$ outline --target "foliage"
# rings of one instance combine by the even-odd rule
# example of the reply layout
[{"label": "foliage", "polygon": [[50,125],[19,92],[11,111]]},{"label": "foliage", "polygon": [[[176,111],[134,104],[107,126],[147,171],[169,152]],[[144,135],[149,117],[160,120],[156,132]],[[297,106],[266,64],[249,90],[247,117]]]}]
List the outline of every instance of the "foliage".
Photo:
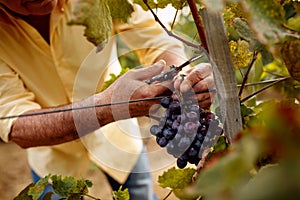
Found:
[{"label": "foliage", "polygon": [[68,23],[71,25],[82,25],[86,27],[84,35],[86,36],[89,41],[96,45],[102,44],[109,36],[111,32],[112,26],[112,21],[110,11],[107,0],[80,0],[74,5],[72,20]]},{"label": "foliage", "polygon": [[[52,185],[54,192],[64,199],[71,200],[80,200],[84,196],[94,199],[99,199],[88,194],[89,193],[88,188],[92,187],[93,183],[89,180],[81,179],[77,179],[71,176],[62,177],[61,175],[52,175],[50,174],[40,179],[37,183],[32,183],[22,190],[14,200],[38,200],[41,196],[43,194],[44,190],[47,185]],[[118,191],[113,191],[113,198],[116,200],[129,200],[130,198],[129,193],[127,188],[122,191],[122,185]],[[43,195],[43,200],[51,200],[51,196],[53,195],[53,192],[49,192]]]},{"label": "foliage", "polygon": [[195,184],[191,187],[186,189],[186,194],[197,194],[202,196],[206,199],[281,199],[292,197],[296,199],[300,197],[299,190],[300,186],[298,182],[300,175],[298,168],[300,163],[299,154],[299,138],[300,129],[299,122],[300,106],[287,101],[281,102],[273,101],[260,105],[260,111],[257,115],[257,120],[246,129],[242,130],[224,157],[218,158],[218,162],[201,171]]},{"label": "foliage", "polygon": [[121,185],[118,191],[113,191],[113,196],[114,200],[129,200],[130,198],[130,196],[127,188],[123,190],[122,191],[122,187]]},{"label": "foliage", "polygon": [[[232,200],[255,199],[296,199],[300,197],[299,172],[300,162],[299,155],[300,131],[299,110],[300,89],[299,76],[300,66],[300,24],[300,1],[284,0],[196,0],[200,8],[204,6],[212,11],[222,12],[228,37],[231,52],[238,81],[241,90],[240,95],[241,114],[243,118],[243,128],[237,136],[228,147],[226,137],[221,137],[218,144],[214,147],[201,168],[196,171],[190,168],[182,169],[171,168],[160,177],[158,181],[161,187],[171,189],[179,199],[195,199],[199,197],[206,199],[228,199]],[[132,6],[127,0],[102,1],[98,0],[79,0],[74,10],[72,22],[69,23],[86,26],[85,37],[96,45],[103,44],[110,34],[113,20],[126,21],[133,11]],[[67,198],[77,198],[82,195],[87,195],[91,182],[84,180],[77,180],[71,177],[53,176],[49,175],[42,179],[36,184],[31,184],[22,191],[16,199],[38,199],[46,184],[54,184],[56,192]],[[182,15],[175,26],[175,30],[185,34],[199,42],[194,21],[189,12],[189,15]],[[255,91],[264,90],[266,81],[277,81],[272,79],[285,77],[284,81],[276,83],[271,93],[279,93],[286,100],[281,102],[273,100],[267,101],[266,96],[260,95]],[[147,0],[148,5],[153,9],[164,8],[169,4],[178,10],[183,9],[187,5],[185,0]],[[131,61],[126,60],[121,75],[111,75],[111,80],[105,83],[104,89],[125,72],[130,70],[129,66],[137,66],[134,54]],[[114,199],[129,199],[126,188],[123,192],[120,187],[119,191],[114,192]],[[144,0],[134,0],[133,2],[140,5],[146,10],[148,9]],[[242,93],[251,97],[244,103]],[[196,173],[198,178],[193,182]],[[52,194],[48,194],[47,198]]]}]

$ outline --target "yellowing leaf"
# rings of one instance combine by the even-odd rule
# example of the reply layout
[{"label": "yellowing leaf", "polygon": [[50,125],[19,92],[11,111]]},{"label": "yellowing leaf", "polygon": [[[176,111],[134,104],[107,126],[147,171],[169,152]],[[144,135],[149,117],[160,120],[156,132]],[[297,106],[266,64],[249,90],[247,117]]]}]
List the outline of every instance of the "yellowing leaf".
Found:
[{"label": "yellowing leaf", "polygon": [[279,1],[277,0],[244,0],[240,2],[245,11],[249,16],[249,23],[252,29],[255,34],[257,40],[261,43],[271,48],[272,51],[275,51],[274,45],[286,41],[290,36],[299,37],[294,34],[294,35],[290,33],[287,29],[283,28],[284,22],[284,10]]},{"label": "yellowing leaf", "polygon": [[127,188],[123,190],[122,191],[122,187],[121,185],[118,191],[113,191],[113,196],[114,200],[128,200],[130,199],[130,195],[128,190]]},{"label": "yellowing leaf", "polygon": [[81,25],[85,26],[85,32],[84,34],[90,42],[97,46],[105,41],[110,35],[112,27],[112,19],[110,11],[108,4],[108,0],[78,0],[74,6],[72,18],[68,25]]},{"label": "yellowing leaf", "polygon": [[161,187],[166,188],[177,189],[181,189],[185,187],[192,182],[192,177],[195,172],[195,169],[189,168],[181,169],[177,169],[174,167],[172,168],[171,168],[167,171],[163,173],[163,175],[158,177],[158,183],[159,183]]},{"label": "yellowing leaf", "polygon": [[132,5],[126,0],[109,0],[109,6],[111,15],[113,20],[118,19],[124,22],[128,21],[127,20],[131,15],[134,10]]}]

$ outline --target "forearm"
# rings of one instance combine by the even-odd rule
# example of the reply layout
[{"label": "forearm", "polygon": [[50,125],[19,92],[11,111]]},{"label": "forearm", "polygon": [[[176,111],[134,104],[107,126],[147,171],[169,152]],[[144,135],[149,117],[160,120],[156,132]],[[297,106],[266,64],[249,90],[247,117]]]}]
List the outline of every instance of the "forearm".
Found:
[{"label": "forearm", "polygon": [[[26,117],[21,117],[16,120],[11,130],[10,136],[10,140],[22,147],[25,148],[37,146],[52,145],[60,144],[66,142],[72,141],[93,131],[100,127],[105,125],[113,121],[113,116],[109,107],[96,107],[98,108],[82,109],[78,110],[74,109],[70,111],[53,113],[50,114],[34,115]],[[68,109],[85,106],[93,105],[94,98],[90,98],[80,102],[60,107],[37,110],[28,112],[25,114],[56,110]],[[107,103],[104,98],[97,98],[95,103]]]}]

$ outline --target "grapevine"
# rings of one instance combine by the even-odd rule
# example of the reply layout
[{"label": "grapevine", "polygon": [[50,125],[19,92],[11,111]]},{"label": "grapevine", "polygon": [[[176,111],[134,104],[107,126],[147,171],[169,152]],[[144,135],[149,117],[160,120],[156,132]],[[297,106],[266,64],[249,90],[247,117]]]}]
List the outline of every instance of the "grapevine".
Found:
[{"label": "grapevine", "polygon": [[164,109],[165,107],[164,115],[157,124],[152,125],[150,129],[151,134],[155,136],[157,144],[161,147],[165,147],[168,153],[174,156],[177,160],[177,166],[180,168],[184,168],[189,163],[197,165],[201,159],[203,151],[208,148],[211,148],[216,142],[218,138],[223,132],[219,121],[213,112],[204,110],[205,109],[199,107],[196,101],[190,98],[190,94],[174,93],[169,97],[165,97],[161,99],[160,104]]}]

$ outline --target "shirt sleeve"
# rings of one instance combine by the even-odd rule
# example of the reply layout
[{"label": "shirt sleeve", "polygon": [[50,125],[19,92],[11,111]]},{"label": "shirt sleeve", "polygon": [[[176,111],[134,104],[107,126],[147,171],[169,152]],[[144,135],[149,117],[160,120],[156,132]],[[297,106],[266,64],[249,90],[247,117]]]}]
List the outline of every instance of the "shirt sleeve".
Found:
[{"label": "shirt sleeve", "polygon": [[[19,77],[17,73],[10,69],[7,64],[0,60],[0,117],[19,115],[27,111],[40,108],[40,105],[34,102],[34,94],[29,91],[24,87],[23,83]],[[3,141],[8,142],[9,140],[9,134],[12,127],[17,118],[10,118],[12,119],[8,119],[0,120],[0,136]]]},{"label": "shirt sleeve", "polygon": [[126,43],[130,48],[136,52],[140,60],[141,64],[146,65],[152,64],[156,58],[166,50],[173,52],[178,55],[185,55],[183,45],[180,41],[175,38],[168,35],[163,29],[154,19],[151,13],[145,11],[138,5],[134,4],[134,8],[135,10],[130,18],[127,23],[124,23],[117,21],[114,22],[114,28],[117,33]]}]

